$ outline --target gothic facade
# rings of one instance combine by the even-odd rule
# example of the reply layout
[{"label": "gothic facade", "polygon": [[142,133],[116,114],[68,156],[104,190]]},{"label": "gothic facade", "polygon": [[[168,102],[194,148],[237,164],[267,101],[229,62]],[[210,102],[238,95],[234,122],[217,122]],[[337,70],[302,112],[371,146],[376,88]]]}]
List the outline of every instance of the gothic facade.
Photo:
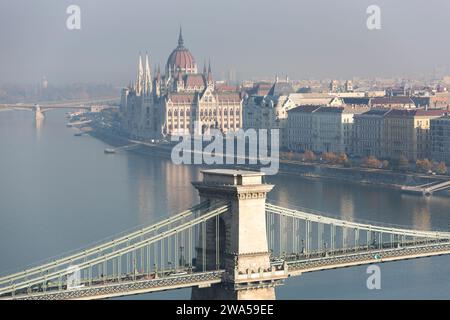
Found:
[{"label": "gothic facade", "polygon": [[141,139],[163,139],[174,135],[179,136],[201,131],[204,133],[213,128],[219,129],[223,132],[236,131],[242,128],[242,99],[239,92],[231,91],[216,90],[210,64],[206,69],[206,62],[202,72],[198,71],[197,64],[193,56],[185,46],[182,33],[180,28],[178,45],[169,56],[165,68],[165,74],[162,75],[159,66],[156,70],[156,75],[152,77],[148,56],[145,56],[145,67],[140,55],[136,82],[123,89],[121,97],[120,113],[122,128],[130,137]]}]

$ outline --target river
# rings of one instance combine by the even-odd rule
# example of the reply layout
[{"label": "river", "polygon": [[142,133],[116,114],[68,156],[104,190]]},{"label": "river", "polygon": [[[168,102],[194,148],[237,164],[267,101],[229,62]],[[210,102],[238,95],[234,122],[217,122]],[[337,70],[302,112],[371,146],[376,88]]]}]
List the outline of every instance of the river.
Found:
[{"label": "river", "polygon": [[[43,120],[36,122],[31,111],[0,111],[0,273],[3,274],[56,255],[83,247],[133,227],[154,222],[169,214],[178,212],[198,202],[198,197],[190,182],[201,178],[200,167],[176,166],[168,159],[157,156],[146,156],[124,151],[112,155],[104,154],[105,143],[90,136],[74,137],[74,130],[65,126],[64,111],[56,110],[48,112]],[[405,195],[390,189],[331,181],[312,180],[290,175],[280,175],[267,177],[266,181],[277,185],[268,197],[281,205],[296,205],[310,208],[349,219],[362,219],[411,226],[420,229],[446,228],[450,221],[450,198],[438,196],[428,198],[412,195]],[[285,285],[276,288],[278,299],[450,299],[450,281],[447,277],[450,271],[450,256],[442,256],[381,264],[381,290],[370,290],[365,286],[368,275],[365,266],[311,273],[287,280]],[[191,297],[189,288],[174,291],[136,296],[137,299],[182,299]]]}]

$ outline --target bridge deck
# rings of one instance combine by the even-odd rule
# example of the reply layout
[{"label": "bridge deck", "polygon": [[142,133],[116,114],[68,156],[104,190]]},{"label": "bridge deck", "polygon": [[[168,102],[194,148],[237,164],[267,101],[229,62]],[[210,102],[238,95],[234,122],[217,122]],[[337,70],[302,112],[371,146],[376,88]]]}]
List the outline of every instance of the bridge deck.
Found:
[{"label": "bridge deck", "polygon": [[450,254],[450,242],[444,242],[442,243],[423,244],[417,246],[393,248],[389,249],[372,250],[362,249],[359,251],[349,251],[345,253],[330,255],[326,253],[318,253],[314,255],[306,255],[294,257],[286,260],[289,267],[289,275],[294,276],[302,273],[326,270],[367,264],[388,262],[449,254]]},{"label": "bridge deck", "polygon": [[0,297],[0,300],[68,300],[74,299],[81,300],[103,299],[131,295],[160,291],[198,286],[203,288],[222,281],[223,270],[216,270],[218,271],[199,272],[183,275],[175,275],[162,278],[151,279],[146,275],[138,275],[127,280],[120,282],[116,279],[104,281],[95,281],[89,286],[72,289],[53,287],[55,288],[49,288],[44,292],[34,292],[30,294],[24,293],[11,296]]}]

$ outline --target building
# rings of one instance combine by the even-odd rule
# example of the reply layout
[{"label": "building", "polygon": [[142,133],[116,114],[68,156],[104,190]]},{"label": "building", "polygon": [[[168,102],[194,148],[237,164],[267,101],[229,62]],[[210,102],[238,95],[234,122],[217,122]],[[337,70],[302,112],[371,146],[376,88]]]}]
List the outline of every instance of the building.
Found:
[{"label": "building", "polygon": [[343,105],[343,100],[327,93],[323,94],[317,93],[296,93],[286,76],[286,80],[281,80],[277,77],[272,86],[265,95],[261,96],[257,95],[250,95],[245,98],[243,105],[244,113],[243,117],[244,129],[252,128],[257,129],[280,129],[280,146],[284,147],[288,147],[288,132],[287,127],[288,115],[288,111],[300,105],[304,106],[307,105],[315,106],[316,105],[331,106],[335,107]]},{"label": "building", "polygon": [[300,106],[288,111],[287,130],[288,141],[287,145],[292,150],[298,151],[302,152],[308,150],[318,153],[330,152],[337,153],[353,153],[353,121],[355,114],[360,114],[368,109],[348,107],[310,106]]},{"label": "building", "polygon": [[300,106],[288,111],[288,121],[287,125],[288,139],[288,149],[296,151],[300,151],[302,152],[308,150],[312,151],[314,147],[313,130],[313,113],[321,106]]},{"label": "building", "polygon": [[278,76],[266,95],[253,95],[247,96],[243,103],[243,125],[244,129],[278,129],[280,138],[279,145],[285,148],[285,142],[287,141],[286,130],[287,111],[296,106],[289,98],[290,94],[295,91],[290,84],[288,78],[284,81],[279,81]]},{"label": "building", "polygon": [[410,161],[414,161],[418,159],[430,158],[431,154],[430,125],[431,120],[442,116],[445,111],[435,109],[431,110],[421,109],[373,109],[355,117],[355,153],[360,157],[373,156],[385,159],[398,159],[403,156]]},{"label": "building", "polygon": [[431,143],[429,131],[431,119],[437,118],[443,115],[444,110],[405,110],[393,109],[385,116],[385,131],[382,158],[397,159],[403,156],[410,161],[415,161],[418,159],[430,158],[431,152],[430,147]]},{"label": "building", "polygon": [[182,135],[191,134],[200,129],[203,133],[212,128],[218,129],[225,133],[229,131],[236,131],[242,128],[242,99],[239,91],[232,91],[216,90],[210,63],[207,68],[205,63],[203,71],[199,72],[197,64],[192,54],[184,45],[184,40],[180,29],[178,45],[169,56],[165,68],[165,72],[163,76],[158,66],[156,75],[152,78],[148,56],[145,57],[145,68],[139,56],[137,78],[135,83],[122,90],[120,110],[122,128],[125,133],[135,138],[144,139],[156,139],[167,138],[173,135]]},{"label": "building", "polygon": [[447,110],[417,110],[414,115],[414,129],[416,137],[417,151],[417,156],[416,158],[420,159],[429,158],[433,158],[432,151],[432,147],[431,126],[431,122],[435,119],[439,118],[445,114]]},{"label": "building", "polygon": [[339,91],[340,87],[339,81],[337,80],[332,80],[329,85],[329,91],[333,93],[335,93]]},{"label": "building", "polygon": [[345,83],[345,92],[353,92],[353,84],[351,80],[347,80]]},{"label": "building", "polygon": [[433,119],[430,122],[431,151],[431,156],[433,160],[438,161],[442,161],[449,165],[450,165],[450,116],[447,115],[445,116]]},{"label": "building", "polygon": [[355,155],[362,157],[373,156],[380,158],[384,155],[383,144],[385,133],[385,125],[384,118],[392,109],[381,108],[379,109],[372,109],[361,114],[355,115],[354,120],[354,149]]},{"label": "building", "polygon": [[439,92],[433,95],[423,96],[414,96],[410,98],[413,100],[417,107],[422,107],[440,109],[449,109],[450,107],[450,94],[446,92]]}]

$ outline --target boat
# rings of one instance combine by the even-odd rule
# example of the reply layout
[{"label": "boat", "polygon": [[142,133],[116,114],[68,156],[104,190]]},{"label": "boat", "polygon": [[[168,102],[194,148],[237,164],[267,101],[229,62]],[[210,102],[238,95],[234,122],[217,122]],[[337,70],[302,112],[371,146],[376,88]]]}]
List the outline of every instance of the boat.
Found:
[{"label": "boat", "polygon": [[83,133],[79,132],[77,133],[75,133],[74,136],[79,137],[83,135]]},{"label": "boat", "polygon": [[116,152],[116,150],[115,149],[107,148],[104,150],[104,153],[108,154],[112,154]]}]

